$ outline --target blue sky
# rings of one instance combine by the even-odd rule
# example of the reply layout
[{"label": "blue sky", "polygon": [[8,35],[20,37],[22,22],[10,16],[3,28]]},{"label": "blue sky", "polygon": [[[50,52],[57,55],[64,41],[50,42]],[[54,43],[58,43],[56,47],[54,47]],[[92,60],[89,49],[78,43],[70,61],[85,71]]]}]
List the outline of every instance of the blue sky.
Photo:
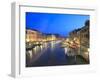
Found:
[{"label": "blue sky", "polygon": [[35,30],[34,29],[44,33],[50,33],[54,34],[52,33],[56,34],[54,33],[59,34],[62,36],[68,36],[68,33],[73,30],[79,28],[83,27],[86,20],[89,20],[90,16],[88,15],[71,14],[61,14],[47,13],[38,13],[30,12],[26,12],[26,29],[31,29]]}]

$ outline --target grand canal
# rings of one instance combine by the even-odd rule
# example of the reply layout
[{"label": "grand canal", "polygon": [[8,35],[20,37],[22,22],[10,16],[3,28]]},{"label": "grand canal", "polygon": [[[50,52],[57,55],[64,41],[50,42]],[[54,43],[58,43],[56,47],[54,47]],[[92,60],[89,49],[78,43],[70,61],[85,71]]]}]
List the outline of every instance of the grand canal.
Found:
[{"label": "grand canal", "polygon": [[54,41],[46,42],[39,46],[36,46],[30,50],[27,50],[26,53],[26,67],[30,67],[41,66],[51,66],[62,65],[66,65],[81,64],[87,64],[88,63],[85,59],[80,56],[75,55],[77,56],[72,55],[75,53],[69,53],[67,47],[62,47],[62,41],[58,40],[59,41]]}]

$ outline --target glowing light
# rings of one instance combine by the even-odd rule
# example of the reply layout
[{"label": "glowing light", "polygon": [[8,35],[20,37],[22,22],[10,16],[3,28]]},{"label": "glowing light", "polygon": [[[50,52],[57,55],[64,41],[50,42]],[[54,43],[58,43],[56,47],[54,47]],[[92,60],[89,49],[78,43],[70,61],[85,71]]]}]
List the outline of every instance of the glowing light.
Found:
[{"label": "glowing light", "polygon": [[36,54],[37,48],[35,48],[37,47],[33,48],[35,54]]},{"label": "glowing light", "polygon": [[87,51],[90,52],[90,49],[88,47]]},{"label": "glowing light", "polygon": [[68,42],[69,40],[67,37],[66,41]]},{"label": "glowing light", "polygon": [[73,44],[73,41],[69,42],[72,44]]},{"label": "glowing light", "polygon": [[26,41],[27,42],[31,41],[27,38]]},{"label": "glowing light", "polygon": [[31,50],[29,51],[30,59],[32,59],[32,51]]},{"label": "glowing light", "polygon": [[36,44],[39,44],[39,42],[36,42]]},{"label": "glowing light", "polygon": [[42,51],[43,47],[43,46],[41,45],[40,47]]}]

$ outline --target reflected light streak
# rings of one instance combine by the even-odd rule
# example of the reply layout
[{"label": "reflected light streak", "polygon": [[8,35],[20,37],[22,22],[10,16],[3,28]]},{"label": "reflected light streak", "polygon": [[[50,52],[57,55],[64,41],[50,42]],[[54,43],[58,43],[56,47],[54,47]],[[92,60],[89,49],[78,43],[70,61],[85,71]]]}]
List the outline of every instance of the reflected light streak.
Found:
[{"label": "reflected light streak", "polygon": [[32,59],[32,50],[28,51],[29,53],[30,59]]},{"label": "reflected light streak", "polygon": [[43,46],[41,45],[40,47],[42,51],[43,47]]},{"label": "reflected light streak", "polygon": [[64,48],[65,54],[67,54],[67,50],[68,52],[67,48]]},{"label": "reflected light streak", "polygon": [[55,43],[53,40],[51,43],[51,49],[53,52]]},{"label": "reflected light streak", "polygon": [[37,48],[35,47],[33,49],[35,55],[36,53]]}]

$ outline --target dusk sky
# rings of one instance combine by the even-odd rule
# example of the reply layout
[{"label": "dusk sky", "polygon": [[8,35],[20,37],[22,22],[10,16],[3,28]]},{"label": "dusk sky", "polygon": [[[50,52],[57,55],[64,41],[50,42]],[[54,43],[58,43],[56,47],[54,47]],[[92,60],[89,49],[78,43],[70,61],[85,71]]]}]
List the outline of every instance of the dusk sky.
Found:
[{"label": "dusk sky", "polygon": [[78,15],[74,14],[61,14],[47,13],[38,13],[30,12],[26,12],[26,29],[31,29],[35,30],[34,29],[39,31],[43,33],[50,33],[54,34],[52,33],[56,34],[60,34],[62,36],[67,36],[69,32],[75,29],[77,29],[83,27],[86,20],[89,20],[90,16],[88,15],[82,15],[76,14]]}]

